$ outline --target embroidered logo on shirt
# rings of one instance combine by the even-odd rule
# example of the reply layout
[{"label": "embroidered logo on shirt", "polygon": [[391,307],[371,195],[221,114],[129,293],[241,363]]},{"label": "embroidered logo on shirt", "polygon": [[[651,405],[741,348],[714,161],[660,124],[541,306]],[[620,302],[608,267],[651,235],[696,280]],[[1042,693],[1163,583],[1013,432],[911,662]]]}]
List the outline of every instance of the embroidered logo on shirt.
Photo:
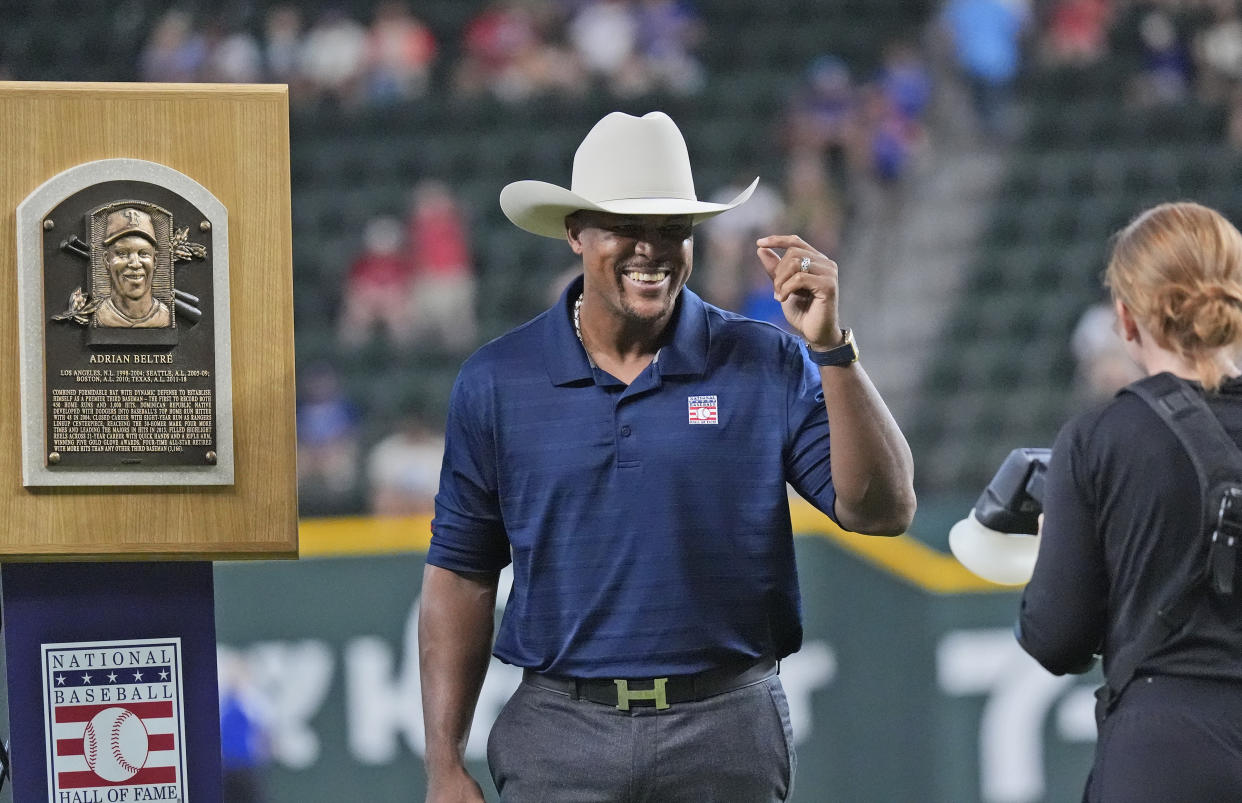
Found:
[{"label": "embroidered logo on shirt", "polygon": [[693,425],[698,424],[718,424],[718,410],[717,397],[714,395],[688,396],[689,423]]}]

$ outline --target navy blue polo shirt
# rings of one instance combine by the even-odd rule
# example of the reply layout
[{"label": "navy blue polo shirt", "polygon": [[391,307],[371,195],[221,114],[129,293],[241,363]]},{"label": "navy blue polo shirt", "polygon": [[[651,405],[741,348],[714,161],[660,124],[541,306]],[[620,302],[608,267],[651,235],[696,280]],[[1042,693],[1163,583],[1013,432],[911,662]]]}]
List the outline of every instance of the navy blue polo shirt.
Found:
[{"label": "navy blue polo shirt", "polygon": [[591,365],[572,328],[571,308],[583,285],[579,277],[552,309],[480,349],[465,362],[452,392],[444,459],[427,563],[459,572],[496,572],[512,561],[515,578],[493,650],[501,661],[543,672],[584,677],[645,677],[698,672],[739,658],[790,654],[802,644],[801,612],[786,483],[831,516],[835,499],[829,460],[829,432],[818,369],[806,358],[801,341],[775,327],[710,306],[686,288],[680,295],[669,338],[649,368],[628,386]]}]

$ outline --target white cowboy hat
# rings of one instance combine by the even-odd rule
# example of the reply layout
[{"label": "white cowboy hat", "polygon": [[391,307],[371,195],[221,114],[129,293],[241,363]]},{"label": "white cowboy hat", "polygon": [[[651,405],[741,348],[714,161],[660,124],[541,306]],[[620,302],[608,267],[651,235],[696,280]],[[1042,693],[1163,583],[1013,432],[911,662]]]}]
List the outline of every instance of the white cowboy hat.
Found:
[{"label": "white cowboy hat", "polygon": [[755,189],[759,178],[727,204],[697,201],[685,141],[675,123],[663,112],[651,112],[640,118],[614,111],[594,125],[575,153],[570,190],[545,182],[528,180],[511,183],[500,192],[500,206],[508,218],[521,229],[543,236],[560,239],[565,237],[564,217],[580,209],[625,215],[690,215],[696,224],[747,201]]}]

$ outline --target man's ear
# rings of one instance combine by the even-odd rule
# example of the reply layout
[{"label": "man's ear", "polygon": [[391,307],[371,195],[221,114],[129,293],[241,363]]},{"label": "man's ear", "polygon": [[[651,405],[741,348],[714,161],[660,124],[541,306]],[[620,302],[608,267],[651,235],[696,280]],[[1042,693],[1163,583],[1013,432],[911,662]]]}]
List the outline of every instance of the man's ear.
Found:
[{"label": "man's ear", "polygon": [[581,241],[581,235],[583,228],[582,223],[572,215],[566,217],[564,221],[567,241],[568,241],[573,252],[577,255],[583,254],[583,245]]},{"label": "man's ear", "polygon": [[1135,319],[1128,306],[1121,299],[1114,299],[1114,306],[1119,325],[1119,332],[1125,341],[1135,342],[1136,344],[1141,343],[1141,336],[1139,328]]}]

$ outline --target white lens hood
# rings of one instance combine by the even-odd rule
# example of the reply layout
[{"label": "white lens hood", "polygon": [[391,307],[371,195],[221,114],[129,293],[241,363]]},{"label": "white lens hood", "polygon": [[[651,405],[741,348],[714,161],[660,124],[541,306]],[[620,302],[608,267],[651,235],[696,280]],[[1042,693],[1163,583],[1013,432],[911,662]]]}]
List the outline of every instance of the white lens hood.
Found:
[{"label": "white lens hood", "polygon": [[983,526],[975,517],[973,508],[969,516],[955,524],[949,532],[949,545],[953,554],[962,565],[978,576],[995,583],[1005,585],[1022,585],[1029,581],[1034,568],[1040,537],[1035,535],[1002,533]]}]

